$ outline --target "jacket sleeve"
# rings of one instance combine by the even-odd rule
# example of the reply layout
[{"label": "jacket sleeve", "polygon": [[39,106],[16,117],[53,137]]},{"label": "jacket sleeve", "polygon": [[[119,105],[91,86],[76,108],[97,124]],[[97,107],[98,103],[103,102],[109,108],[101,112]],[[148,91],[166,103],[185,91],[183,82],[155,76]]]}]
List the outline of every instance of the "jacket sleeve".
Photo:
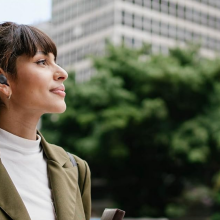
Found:
[{"label": "jacket sleeve", "polygon": [[85,161],[74,155],[75,158],[77,162],[79,171],[79,186],[81,194],[83,206],[85,214],[86,220],[90,220],[91,214],[91,175],[89,167],[86,161]]},{"label": "jacket sleeve", "polygon": [[83,185],[83,189],[81,193],[82,197],[83,204],[86,218],[86,220],[90,220],[91,214],[91,177],[90,170],[88,164],[84,161],[86,169],[84,181]]}]

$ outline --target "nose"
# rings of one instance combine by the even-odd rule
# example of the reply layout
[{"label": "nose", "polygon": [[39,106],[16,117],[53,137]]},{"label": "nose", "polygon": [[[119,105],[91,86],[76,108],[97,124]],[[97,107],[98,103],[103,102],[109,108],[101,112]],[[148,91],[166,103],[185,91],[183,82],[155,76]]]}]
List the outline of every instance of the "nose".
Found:
[{"label": "nose", "polygon": [[57,65],[57,68],[54,74],[54,80],[59,81],[65,81],[68,77],[68,73],[61,67]]}]

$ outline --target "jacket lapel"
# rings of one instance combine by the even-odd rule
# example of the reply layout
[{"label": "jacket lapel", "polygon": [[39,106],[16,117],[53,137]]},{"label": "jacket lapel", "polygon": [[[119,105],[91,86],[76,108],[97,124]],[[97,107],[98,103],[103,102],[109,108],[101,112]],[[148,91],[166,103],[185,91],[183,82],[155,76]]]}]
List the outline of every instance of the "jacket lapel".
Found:
[{"label": "jacket lapel", "polygon": [[55,206],[56,213],[58,220],[73,220],[75,215],[76,199],[77,192],[78,188],[78,170],[77,166],[73,166],[66,152],[61,148],[51,144],[47,143],[40,133],[42,139],[41,143],[45,154],[47,158],[48,168],[48,173],[54,202]]},{"label": "jacket lapel", "polygon": [[11,219],[15,220],[31,220],[24,204],[12,181],[9,176],[0,159],[0,205],[1,209],[5,211],[10,217]]}]

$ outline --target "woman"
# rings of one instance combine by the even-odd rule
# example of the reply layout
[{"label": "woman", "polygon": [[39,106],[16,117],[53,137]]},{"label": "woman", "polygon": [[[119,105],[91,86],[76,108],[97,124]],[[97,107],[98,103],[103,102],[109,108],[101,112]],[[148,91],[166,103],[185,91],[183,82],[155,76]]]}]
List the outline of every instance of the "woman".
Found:
[{"label": "woman", "polygon": [[90,172],[87,163],[79,158],[74,156],[78,166],[73,166],[67,153],[60,147],[47,143],[44,138],[36,129],[37,124],[41,116],[46,113],[61,113],[65,111],[66,105],[64,100],[65,96],[65,88],[63,83],[68,77],[66,71],[56,64],[57,49],[55,45],[49,37],[34,27],[26,25],[20,25],[10,22],[0,23],[0,73],[1,77],[0,86],[0,183],[0,220],[72,220],[89,220],[91,207],[90,196]]}]

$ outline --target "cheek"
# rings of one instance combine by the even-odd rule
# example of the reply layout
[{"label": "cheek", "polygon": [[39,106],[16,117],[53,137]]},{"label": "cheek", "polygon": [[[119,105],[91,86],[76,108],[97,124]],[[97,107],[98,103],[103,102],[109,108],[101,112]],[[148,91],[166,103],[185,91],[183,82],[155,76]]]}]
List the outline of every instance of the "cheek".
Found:
[{"label": "cheek", "polygon": [[[26,74],[26,76],[24,76],[18,79],[18,80],[15,84],[12,89],[12,92],[17,94],[17,95],[21,97],[26,98],[30,97],[37,98],[37,95],[45,95],[46,90],[47,91],[49,91],[49,81],[43,77],[39,74]],[[33,97],[34,96],[36,97]]]},{"label": "cheek", "polygon": [[26,86],[31,87],[40,87],[44,86],[48,83],[50,79],[49,78],[49,74],[46,72],[42,70],[43,71],[34,71],[33,69],[28,71],[24,71],[22,75],[21,73],[20,84],[23,84],[26,88]]}]

